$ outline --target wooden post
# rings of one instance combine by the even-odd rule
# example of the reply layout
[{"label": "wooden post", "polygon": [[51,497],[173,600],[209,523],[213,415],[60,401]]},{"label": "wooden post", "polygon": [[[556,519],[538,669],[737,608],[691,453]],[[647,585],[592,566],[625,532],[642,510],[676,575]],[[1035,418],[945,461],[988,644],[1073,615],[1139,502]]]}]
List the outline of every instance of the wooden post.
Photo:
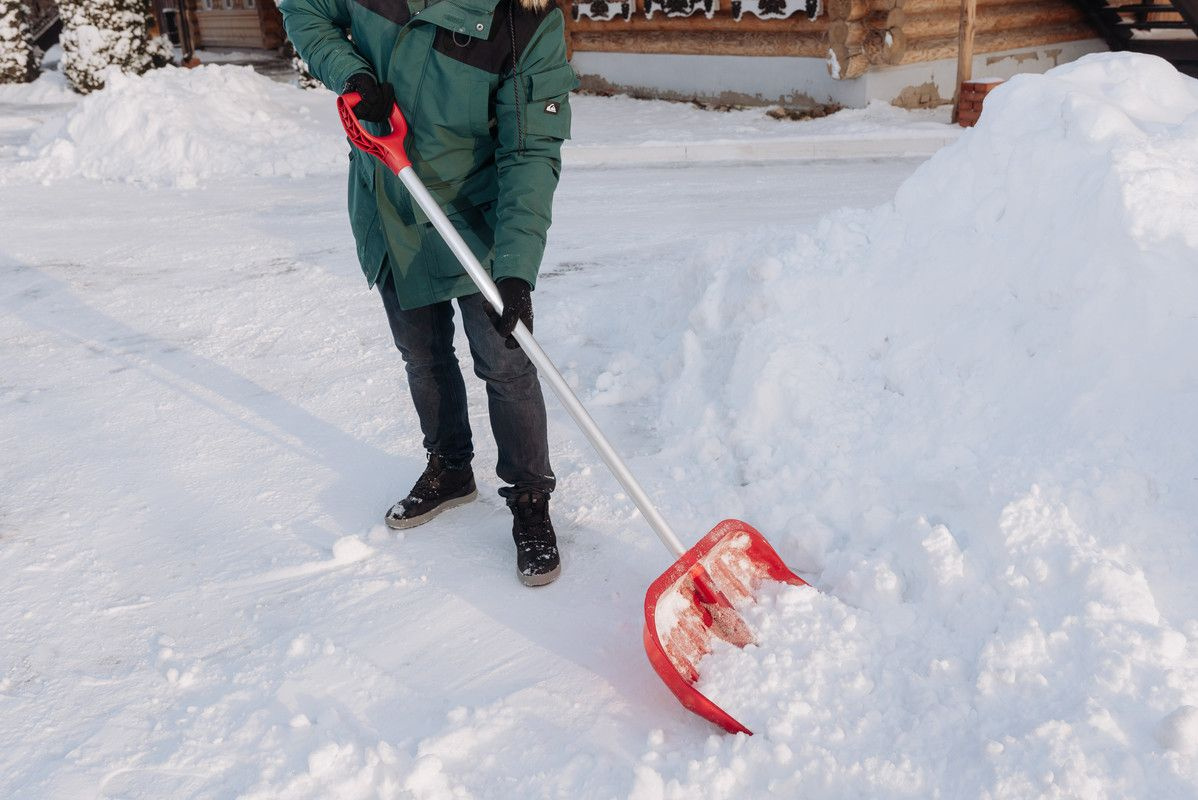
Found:
[{"label": "wooden post", "polygon": [[972,78],[972,67],[974,36],[976,21],[976,8],[977,0],[961,0],[961,13],[958,42],[958,62],[952,121],[956,123],[959,117],[961,90],[962,83]]},{"label": "wooden post", "polygon": [[181,65],[190,68],[197,66],[199,62],[195,55],[196,48],[192,22],[192,0],[177,0],[176,4],[178,11],[181,54]]}]

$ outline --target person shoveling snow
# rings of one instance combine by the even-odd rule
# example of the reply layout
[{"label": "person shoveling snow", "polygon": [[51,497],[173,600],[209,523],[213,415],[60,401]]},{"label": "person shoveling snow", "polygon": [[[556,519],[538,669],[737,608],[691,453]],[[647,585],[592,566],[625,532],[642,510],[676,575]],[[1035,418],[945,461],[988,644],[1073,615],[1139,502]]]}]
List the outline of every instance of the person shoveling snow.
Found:
[{"label": "person shoveling snow", "polygon": [[[386,179],[393,173],[403,190],[396,199],[416,219],[425,217],[479,294],[462,295],[458,277],[439,301],[428,281],[411,279],[412,265],[441,260],[426,236],[407,230],[402,216],[388,214],[385,230],[397,229],[378,257],[390,280],[383,293],[396,342],[408,363],[409,379],[430,450],[429,466],[411,493],[386,515],[389,526],[410,528],[476,495],[467,449],[456,463],[434,449],[440,413],[460,407],[461,421],[450,429],[466,430],[464,391],[451,349],[450,297],[458,297],[481,376],[490,378],[483,343],[493,348],[496,363],[503,350],[521,349],[519,393],[489,380],[492,420],[500,452],[501,478],[505,458],[521,452],[531,458],[524,466],[544,465],[541,473],[524,473],[535,482],[501,489],[515,515],[518,573],[526,585],[542,585],[555,580],[561,569],[547,504],[554,480],[548,466],[544,408],[536,378],[539,371],[677,562],[652,584],[645,599],[644,646],[654,668],[684,706],[734,733],[750,731],[696,690],[696,664],[717,639],[741,646],[753,641],[732,603],[750,600],[761,584],[773,581],[802,585],[757,530],[738,520],[724,520],[690,549],[684,546],[533,336],[530,294],[548,223],[548,200],[556,183],[561,137],[568,135],[568,92],[578,81],[564,60],[559,11],[553,11],[546,52],[528,63],[546,71],[524,85],[515,4],[509,6],[511,98],[501,89],[493,98],[501,121],[492,126],[494,152],[483,151],[481,159],[471,138],[454,139],[437,125],[420,123],[411,131],[392,87],[363,72],[350,73],[337,107],[350,142],[373,167],[373,177],[385,189],[376,194],[380,206],[388,205]],[[434,197],[425,180],[443,189],[446,171],[458,168],[466,174],[456,191],[475,182],[483,195],[498,194],[495,228],[482,216],[467,218],[451,199]],[[366,256],[381,208],[368,206],[369,227],[358,229],[359,253],[367,270],[377,259]],[[440,363],[426,352],[412,353],[412,343],[444,335],[446,356]],[[511,237],[503,225],[542,223],[537,241]],[[416,317],[402,307],[414,297],[416,303],[441,303],[439,317]],[[442,85],[434,96],[462,100],[483,87]],[[436,34],[427,31],[413,66],[427,63]],[[529,153],[529,132],[546,132],[539,157]],[[446,380],[419,375],[422,364],[451,374]],[[395,237],[407,243],[401,259],[393,254]],[[353,47],[348,50],[344,71],[356,67]],[[419,110],[423,95],[417,90],[407,107]],[[479,16],[475,29],[485,37],[489,21]],[[459,25],[460,16],[425,18]],[[482,323],[479,309],[489,317],[497,337]],[[508,115],[502,108],[510,98],[515,101],[515,114]],[[327,46],[331,20],[321,17]],[[390,128],[376,136],[364,124]],[[409,147],[427,147],[427,153],[409,155]],[[480,261],[480,251],[491,262],[489,271]],[[407,301],[398,297],[398,288],[406,286]],[[525,209],[516,213],[514,194]],[[491,65],[502,72],[505,58]],[[403,280],[394,271],[405,263]],[[329,53],[315,54],[327,65]],[[461,219],[452,221],[443,206]],[[526,129],[524,119],[539,120]]]},{"label": "person shoveling snow", "polygon": [[486,262],[502,298],[502,315],[490,305],[398,179],[377,160],[351,150],[349,210],[360,263],[369,283],[379,290],[395,342],[405,362],[410,392],[423,432],[428,465],[411,490],[384,515],[388,527],[410,529],[478,496],[471,464],[474,453],[465,388],[453,344],[456,299],[478,376],[486,382],[491,426],[498,448],[497,474],[506,485],[499,490],[512,512],[518,576],[527,586],[550,584],[560,574],[560,560],[548,502],[557,482],[550,464],[545,406],[534,365],[511,337],[517,320],[532,328],[532,300],[560,169],[560,148],[570,132],[569,93],[578,83],[566,57],[562,12],[544,0],[493,4],[487,11],[465,11],[450,3],[431,5],[413,16],[404,2],[381,15],[351,4],[288,0],[280,4],[289,36],[312,71],[330,90],[360,94],[354,113],[376,133],[388,121],[394,104],[413,111],[411,132],[420,171],[477,258]]}]

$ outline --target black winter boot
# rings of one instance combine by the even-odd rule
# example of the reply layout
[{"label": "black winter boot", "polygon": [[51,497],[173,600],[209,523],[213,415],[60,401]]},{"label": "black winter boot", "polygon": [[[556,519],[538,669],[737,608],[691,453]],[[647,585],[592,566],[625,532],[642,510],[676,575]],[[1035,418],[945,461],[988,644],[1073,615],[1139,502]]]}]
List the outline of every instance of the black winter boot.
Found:
[{"label": "black winter boot", "polygon": [[513,495],[506,501],[513,514],[513,537],[516,545],[518,578],[527,586],[540,586],[550,583],[559,576],[561,569],[555,534],[549,515],[548,495],[542,492],[527,490]]},{"label": "black winter boot", "polygon": [[392,529],[405,529],[414,527],[429,521],[443,511],[469,502],[478,496],[472,470],[469,465],[457,468],[448,468],[437,454],[430,454],[426,468],[407,496],[392,506],[385,516],[385,523]]}]

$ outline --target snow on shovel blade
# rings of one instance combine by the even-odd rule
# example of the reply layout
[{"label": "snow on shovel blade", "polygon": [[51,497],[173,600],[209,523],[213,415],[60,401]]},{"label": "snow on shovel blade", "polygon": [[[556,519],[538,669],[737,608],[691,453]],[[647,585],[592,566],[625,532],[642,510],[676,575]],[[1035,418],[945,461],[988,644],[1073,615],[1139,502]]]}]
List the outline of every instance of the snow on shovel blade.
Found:
[{"label": "snow on shovel blade", "polygon": [[699,676],[697,667],[703,656],[711,652],[711,639],[718,638],[740,647],[754,642],[753,635],[735,608],[753,600],[755,591],[767,579],[795,585],[806,585],[803,580],[790,571],[762,535],[751,526],[738,520],[729,519],[720,523],[651,584],[646,596],[644,642],[649,659],[656,672],[685,707],[732,733],[752,733],[747,728],[693,687]]}]

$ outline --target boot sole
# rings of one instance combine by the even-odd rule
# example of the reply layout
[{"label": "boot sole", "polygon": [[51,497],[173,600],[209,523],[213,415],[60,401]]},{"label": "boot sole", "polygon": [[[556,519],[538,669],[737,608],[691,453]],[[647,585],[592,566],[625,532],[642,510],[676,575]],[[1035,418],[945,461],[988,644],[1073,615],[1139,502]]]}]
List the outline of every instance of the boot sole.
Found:
[{"label": "boot sole", "polygon": [[424,514],[411,518],[394,520],[385,514],[384,523],[393,530],[404,530],[416,527],[428,522],[443,512],[470,502],[478,497],[477,488],[469,493],[458,498],[448,500]]},{"label": "boot sole", "polygon": [[546,585],[556,580],[561,575],[561,569],[560,564],[550,572],[534,575],[526,575],[517,571],[517,575],[520,581],[526,586],[533,587]]}]

